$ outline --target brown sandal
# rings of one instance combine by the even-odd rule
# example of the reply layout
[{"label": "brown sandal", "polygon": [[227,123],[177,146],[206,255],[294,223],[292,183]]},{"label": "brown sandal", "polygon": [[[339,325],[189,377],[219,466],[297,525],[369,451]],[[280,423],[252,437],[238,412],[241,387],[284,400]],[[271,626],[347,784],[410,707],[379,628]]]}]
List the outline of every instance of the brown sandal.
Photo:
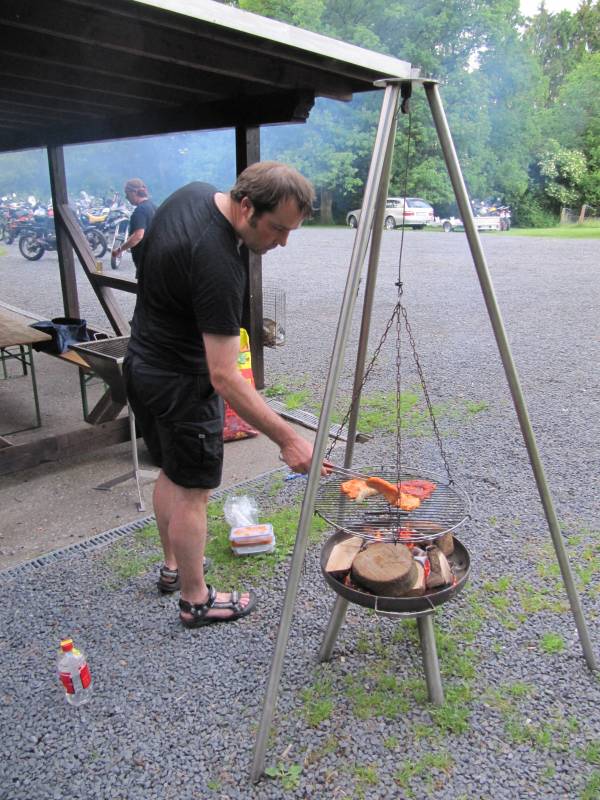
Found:
[{"label": "brown sandal", "polygon": [[[180,581],[178,569],[172,570],[163,565],[160,569],[159,578],[157,582],[157,586],[162,593],[172,593],[180,589]],[[205,557],[203,558],[203,566],[204,572],[208,571],[212,564],[211,560]]]},{"label": "brown sandal", "polygon": [[[180,598],[179,603],[180,611],[191,614],[192,619],[185,619],[180,615],[180,619],[183,625],[188,628],[194,628],[222,622],[231,622],[249,615],[256,605],[257,601],[256,593],[249,591],[250,600],[246,606],[242,606],[240,602],[240,594],[237,590],[233,590],[229,601],[216,601],[217,591],[213,586],[207,585],[209,595],[205,604],[193,604]],[[215,616],[208,616],[208,612],[212,609],[232,610],[233,614],[225,617]]]}]

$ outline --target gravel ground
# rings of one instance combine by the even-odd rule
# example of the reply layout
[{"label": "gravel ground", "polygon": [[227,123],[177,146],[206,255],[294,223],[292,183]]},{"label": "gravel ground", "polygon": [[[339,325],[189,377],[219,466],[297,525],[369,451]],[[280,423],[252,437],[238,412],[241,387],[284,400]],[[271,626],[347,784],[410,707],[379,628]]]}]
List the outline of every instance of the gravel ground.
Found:
[{"label": "gravel ground", "polygon": [[[156,597],[153,569],[127,581],[115,578],[111,545],[87,552],[69,551],[59,560],[0,576],[6,599],[1,612],[3,681],[0,797],[9,800],[43,800],[67,796],[131,800],[313,798],[543,799],[600,798],[600,686],[586,666],[475,274],[462,234],[406,233],[402,271],[404,297],[453,476],[472,498],[472,516],[459,535],[471,553],[471,575],[463,593],[436,611],[435,621],[446,704],[439,710],[427,703],[414,621],[391,621],[351,605],[329,664],[318,664],[317,655],[334,597],[320,576],[318,544],[308,549],[266,761],[278,774],[253,786],[247,779],[287,575],[286,564],[257,589],[261,606],[241,622],[188,632],[177,622],[176,599]],[[598,462],[600,421],[598,363],[598,242],[511,238],[486,236],[484,245],[557,512],[562,525],[595,653],[599,651],[600,572]],[[350,230],[304,230],[292,236],[288,248],[265,259],[265,282],[285,289],[287,298],[287,344],[267,354],[267,380],[322,396],[352,242]],[[95,680],[92,702],[79,711],[64,704],[54,677],[55,647],[63,635],[72,635],[88,654]],[[7,302],[47,313],[55,307],[56,263],[46,256],[36,265],[27,264],[2,291]],[[372,351],[394,309],[400,232],[385,233],[373,316]],[[444,472],[434,436],[420,435],[410,425],[401,440],[402,461],[424,472]],[[393,329],[364,390],[365,398],[396,391],[395,333]],[[396,433],[388,431],[355,448],[354,464],[396,463]],[[274,493],[272,480],[249,485],[264,509],[301,497],[302,481],[296,479]],[[403,390],[419,386],[404,335],[401,365]],[[340,385],[341,406],[351,386],[353,367],[349,356]],[[103,323],[93,301],[84,297],[81,313],[92,322]],[[358,320],[347,349],[355,352]],[[45,290],[32,299],[33,280]]]}]

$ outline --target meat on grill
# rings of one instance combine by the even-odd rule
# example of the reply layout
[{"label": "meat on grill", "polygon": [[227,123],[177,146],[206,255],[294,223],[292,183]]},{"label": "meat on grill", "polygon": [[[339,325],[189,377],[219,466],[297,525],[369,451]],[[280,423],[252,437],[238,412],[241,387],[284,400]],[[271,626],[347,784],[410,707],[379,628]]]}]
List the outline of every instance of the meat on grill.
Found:
[{"label": "meat on grill", "polygon": [[358,502],[376,494],[381,494],[389,504],[406,511],[412,511],[418,508],[423,500],[427,499],[436,490],[436,483],[420,479],[413,479],[395,484],[378,477],[368,477],[364,479],[355,478],[342,483],[340,488],[349,498]]}]

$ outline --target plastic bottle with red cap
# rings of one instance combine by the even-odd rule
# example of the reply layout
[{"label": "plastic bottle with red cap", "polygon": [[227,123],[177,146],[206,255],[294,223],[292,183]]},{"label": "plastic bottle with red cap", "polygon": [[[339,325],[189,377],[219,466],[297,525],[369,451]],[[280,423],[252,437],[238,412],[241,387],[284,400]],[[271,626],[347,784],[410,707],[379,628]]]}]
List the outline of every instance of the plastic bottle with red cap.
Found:
[{"label": "plastic bottle with red cap", "polygon": [[72,639],[68,638],[61,641],[57,664],[58,675],[68,703],[75,706],[80,706],[88,701],[92,690],[92,679],[90,669],[84,654],[75,647]]}]

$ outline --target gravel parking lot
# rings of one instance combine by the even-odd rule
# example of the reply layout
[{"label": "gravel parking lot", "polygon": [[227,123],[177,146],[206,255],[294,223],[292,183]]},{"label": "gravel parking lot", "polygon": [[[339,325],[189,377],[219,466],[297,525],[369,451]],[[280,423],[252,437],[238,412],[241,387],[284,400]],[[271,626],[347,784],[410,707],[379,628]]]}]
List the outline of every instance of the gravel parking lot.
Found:
[{"label": "gravel parking lot", "polygon": [[[446,704],[439,710],[427,704],[414,621],[391,621],[351,606],[329,665],[316,662],[334,596],[321,577],[318,545],[311,545],[303,574],[268,753],[273,775],[254,787],[247,779],[287,575],[286,565],[258,589],[260,606],[247,620],[192,632],[179,627],[175,599],[156,598],[153,572],[118,581],[111,566],[110,548],[68,552],[58,560],[0,575],[7,601],[1,609],[3,686],[1,760],[0,799],[47,800],[73,793],[83,798],[263,800],[285,798],[437,798],[443,800],[600,798],[600,685],[586,666],[464,234],[406,232],[401,273],[403,297],[454,480],[471,496],[472,515],[458,535],[471,554],[471,577],[463,593],[434,614]],[[484,236],[485,250],[549,484],[568,548],[595,652],[600,644],[600,536],[598,488],[600,423],[598,242],[509,237]],[[291,236],[287,247],[264,258],[264,283],[286,291],[286,346],[266,351],[266,383],[301,392],[306,406],[321,400],[354,236],[350,229],[305,229]],[[57,263],[51,255],[31,264],[12,251],[0,257],[2,300],[45,316],[61,308]],[[444,466],[427,422],[407,335],[401,332],[400,373],[402,390],[420,397],[401,439],[402,462],[418,470],[443,474]],[[54,649],[64,633],[72,634],[87,651],[96,680],[93,701],[79,713],[64,703],[54,681]],[[401,232],[384,233],[369,349],[372,354],[395,307]],[[393,327],[363,391],[366,402],[393,404],[397,378],[396,331]],[[395,464],[396,430],[387,427],[355,451],[354,464]],[[266,509],[301,497],[301,480],[277,489],[263,481],[248,486]],[[355,319],[339,389],[340,408],[347,408],[360,320]],[[107,326],[93,296],[82,284],[82,315],[92,323]]]}]

